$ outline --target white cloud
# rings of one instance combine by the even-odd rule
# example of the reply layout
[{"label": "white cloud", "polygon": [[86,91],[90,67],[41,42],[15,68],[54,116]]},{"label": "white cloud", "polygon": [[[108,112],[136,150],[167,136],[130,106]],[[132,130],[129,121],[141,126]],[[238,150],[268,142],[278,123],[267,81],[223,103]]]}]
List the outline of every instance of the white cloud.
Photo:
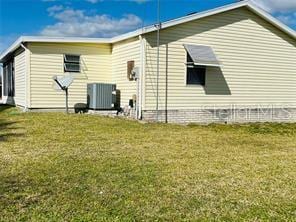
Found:
[{"label": "white cloud", "polygon": [[278,19],[284,23],[289,26],[293,26],[296,25],[296,12],[295,14],[296,8],[296,0],[251,0],[260,7],[272,14]]},{"label": "white cloud", "polygon": [[[101,1],[126,1],[135,2],[139,4],[141,4],[152,0],[85,0],[85,1],[93,4],[97,3]],[[55,2],[60,0],[41,0],[44,2]]]},{"label": "white cloud", "polygon": [[48,8],[47,11],[48,11],[50,16],[54,16],[55,13],[64,9],[65,8],[61,5],[55,5],[53,6]]},{"label": "white cloud", "polygon": [[277,12],[295,12],[296,10],[296,0],[251,0],[259,6],[267,11],[272,13]]},{"label": "white cloud", "polygon": [[131,0],[129,1],[135,2],[139,4],[144,3],[149,1],[151,0]]},{"label": "white cloud", "polygon": [[284,14],[277,16],[277,17],[279,20],[288,25],[296,25],[296,13],[293,14],[286,15],[282,15]]},{"label": "white cloud", "polygon": [[137,16],[132,14],[128,14],[124,15],[120,18],[114,18],[108,15],[103,14],[101,15],[87,15],[86,11],[80,10],[76,10],[69,8],[65,9],[58,6],[48,8],[49,15],[56,19],[58,21],[54,25],[50,25],[44,28],[41,32],[42,35],[49,36],[72,36],[95,37],[108,37],[120,34],[138,28],[142,24],[142,20]]},{"label": "white cloud", "polygon": [[88,2],[93,3],[93,4],[98,2],[100,0],[85,0]]}]

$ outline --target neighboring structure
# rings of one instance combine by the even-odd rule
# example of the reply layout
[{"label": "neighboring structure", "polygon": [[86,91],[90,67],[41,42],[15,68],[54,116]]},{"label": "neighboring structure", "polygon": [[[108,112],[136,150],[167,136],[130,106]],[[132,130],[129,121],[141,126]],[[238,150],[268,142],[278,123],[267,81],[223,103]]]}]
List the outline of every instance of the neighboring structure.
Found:
[{"label": "neighboring structure", "polygon": [[[115,83],[120,93],[120,104],[122,108],[127,107],[133,98],[137,98],[136,114],[138,119],[155,120],[158,112],[159,121],[178,122],[239,122],[262,121],[296,121],[296,36],[295,32],[275,19],[271,16],[248,1],[243,1],[237,3],[163,23],[160,35],[159,111],[156,110],[157,54],[156,36],[155,27],[151,26],[109,39],[75,38],[21,37],[0,56],[4,71],[3,80],[3,101],[21,106],[27,109],[56,109],[64,107],[64,98],[62,92],[54,90],[52,76],[70,74],[76,77],[70,88],[69,95],[70,108],[77,103],[86,103],[86,83]],[[130,79],[128,71],[132,66],[138,68],[139,74],[137,81]]]}]

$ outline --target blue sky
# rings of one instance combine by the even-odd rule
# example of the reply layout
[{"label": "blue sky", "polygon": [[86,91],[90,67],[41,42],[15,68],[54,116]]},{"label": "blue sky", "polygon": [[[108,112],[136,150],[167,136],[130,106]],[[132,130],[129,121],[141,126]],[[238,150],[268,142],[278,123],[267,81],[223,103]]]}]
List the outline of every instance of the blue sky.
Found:
[{"label": "blue sky", "polygon": [[[123,33],[155,22],[157,17],[156,11],[157,3],[155,0],[0,0],[0,51],[4,50],[18,37],[22,35],[66,36],[101,37],[108,37]],[[235,2],[235,0],[161,0],[161,19],[162,21],[186,15],[187,13],[197,12]],[[281,20],[292,28],[296,30],[296,0],[253,0],[261,7]]]}]

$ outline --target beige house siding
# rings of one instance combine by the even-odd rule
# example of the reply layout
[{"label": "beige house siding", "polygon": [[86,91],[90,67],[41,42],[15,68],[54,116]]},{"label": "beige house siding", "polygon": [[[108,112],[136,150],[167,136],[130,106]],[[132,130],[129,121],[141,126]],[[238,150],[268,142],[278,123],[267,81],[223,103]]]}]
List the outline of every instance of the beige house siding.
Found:
[{"label": "beige house siding", "polygon": [[111,57],[111,46],[108,44],[81,44],[75,43],[71,44],[63,43],[30,43],[28,47],[31,53],[30,56],[30,87],[31,91],[30,96],[31,108],[61,108],[65,106],[65,97],[63,92],[55,90],[53,87],[53,82],[52,77],[56,75],[60,76],[65,75],[63,64],[63,54],[76,54],[81,55],[81,73],[74,74],[75,78],[69,89],[69,106],[72,107],[77,103],[87,103],[86,87],[87,83],[98,82],[109,83],[111,80],[111,69],[110,65]]},{"label": "beige house siding", "polygon": [[[255,104],[265,106],[272,104],[285,104],[291,107],[296,107],[296,41],[244,7],[209,17],[175,26],[161,31],[159,96],[160,94],[160,110],[165,108],[165,95],[167,91],[167,108],[172,110],[189,109],[197,109],[203,106],[229,107],[230,103],[238,106]],[[186,54],[183,44],[191,44],[211,46],[222,63],[221,69],[215,68],[208,68],[206,76],[206,87],[198,86],[186,86]],[[145,105],[145,110],[155,110],[156,96],[156,32],[145,35],[147,41],[146,54]]]},{"label": "beige house siding", "polygon": [[15,74],[15,94],[14,101],[16,105],[25,107],[26,91],[25,85],[26,77],[26,66],[25,51],[23,50],[17,54],[14,58]]},{"label": "beige house siding", "polygon": [[127,106],[129,103],[129,101],[136,92],[137,88],[136,81],[132,81],[128,80],[127,75],[127,62],[131,60],[135,60],[135,67],[140,67],[140,41],[138,37],[136,38],[128,39],[128,40],[113,44],[112,51],[112,81],[117,84],[117,88],[120,92],[120,103],[121,107]]}]

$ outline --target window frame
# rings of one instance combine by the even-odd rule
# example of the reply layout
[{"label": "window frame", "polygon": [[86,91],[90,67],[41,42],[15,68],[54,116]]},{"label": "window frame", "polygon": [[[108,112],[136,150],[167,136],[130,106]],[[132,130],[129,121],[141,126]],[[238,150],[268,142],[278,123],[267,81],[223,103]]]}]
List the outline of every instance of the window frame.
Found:
[{"label": "window frame", "polygon": [[[206,83],[206,79],[207,67],[205,66],[199,65],[195,65],[193,61],[188,61],[188,57],[192,60],[188,52],[185,49],[186,54],[185,59],[185,85],[189,87],[205,87]],[[188,69],[198,69],[196,68],[202,69],[200,68],[204,69],[204,81],[200,83],[188,83]],[[190,66],[192,67],[189,67]]]},{"label": "window frame", "polygon": [[15,97],[15,63],[14,59],[11,59],[3,64],[2,82],[3,91],[3,95],[1,96],[11,97]]},{"label": "window frame", "polygon": [[[81,73],[81,55],[77,54],[64,54],[63,57],[63,65],[64,73]],[[66,67],[67,64],[70,64],[79,65],[79,70],[71,70]],[[74,56],[79,57],[79,61],[78,62],[76,61],[69,61],[68,59],[68,62],[66,56]]]}]

